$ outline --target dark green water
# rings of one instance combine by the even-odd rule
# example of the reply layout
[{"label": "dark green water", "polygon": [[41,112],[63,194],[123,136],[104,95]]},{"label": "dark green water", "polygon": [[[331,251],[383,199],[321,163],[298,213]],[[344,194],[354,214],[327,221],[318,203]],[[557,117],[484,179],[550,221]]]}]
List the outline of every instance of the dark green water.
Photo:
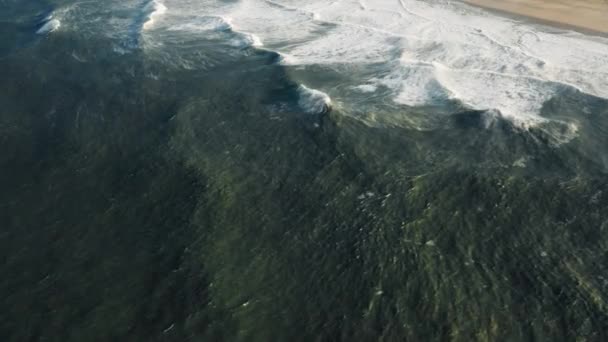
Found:
[{"label": "dark green water", "polygon": [[[605,341],[608,337],[608,185],[606,173],[608,102],[572,91],[544,104],[545,116],[575,118],[580,125],[578,136],[566,144],[557,144],[541,129],[521,129],[502,119],[486,128],[482,111],[450,110],[433,129],[423,130],[402,125],[369,125],[337,108],[329,113],[310,115],[298,107],[298,84],[270,51],[226,47],[217,36],[176,41],[164,51],[189,47],[178,52],[202,63],[192,70],[171,65],[167,55],[136,48],[124,55],[114,52],[117,40],[90,32],[58,31],[45,37],[32,34],[31,13],[44,12],[45,4],[27,5],[2,1],[0,61],[0,341]],[[394,114],[415,117],[432,109],[412,109]],[[582,106],[593,110],[581,115]]]}]

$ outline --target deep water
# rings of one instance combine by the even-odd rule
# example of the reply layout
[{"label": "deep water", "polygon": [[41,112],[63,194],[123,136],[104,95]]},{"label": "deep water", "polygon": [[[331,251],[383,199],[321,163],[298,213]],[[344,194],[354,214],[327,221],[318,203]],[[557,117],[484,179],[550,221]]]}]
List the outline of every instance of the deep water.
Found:
[{"label": "deep water", "polygon": [[[0,297],[0,341],[605,341],[608,337],[608,101],[570,89],[543,104],[543,117],[577,122],[577,136],[565,142],[554,139],[562,125],[522,127],[498,115],[456,104],[421,107],[377,105],[378,122],[351,110],[359,98],[332,99],[331,108],[311,112],[302,100],[302,81],[313,87],[351,82],[359,73],[344,75],[322,66],[291,68],[279,63],[280,56],[270,49],[230,44],[240,33],[227,29],[189,35],[160,28],[151,34],[133,28],[141,26],[141,1],[82,2],[58,1],[51,3],[0,0]],[[49,11],[61,16],[62,28],[45,35],[35,34]]]}]

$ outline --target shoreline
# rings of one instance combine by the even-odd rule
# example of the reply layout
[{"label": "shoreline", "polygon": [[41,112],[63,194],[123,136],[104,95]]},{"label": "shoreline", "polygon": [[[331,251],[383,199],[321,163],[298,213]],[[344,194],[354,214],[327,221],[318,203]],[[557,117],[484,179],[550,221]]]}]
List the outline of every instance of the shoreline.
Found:
[{"label": "shoreline", "polygon": [[517,19],[525,18],[541,24],[561,29],[571,30],[586,34],[608,37],[608,5],[608,1],[596,0],[573,0],[573,4],[566,4],[559,0],[463,0],[463,2],[469,5],[488,10]]}]

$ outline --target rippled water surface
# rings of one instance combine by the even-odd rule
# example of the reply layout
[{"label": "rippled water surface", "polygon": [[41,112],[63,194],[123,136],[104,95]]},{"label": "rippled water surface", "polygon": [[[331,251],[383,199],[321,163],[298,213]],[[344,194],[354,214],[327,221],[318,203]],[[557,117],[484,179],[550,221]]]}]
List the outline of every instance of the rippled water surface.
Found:
[{"label": "rippled water surface", "polygon": [[606,341],[608,327],[608,39],[500,17],[453,1],[384,0],[372,1],[214,0],[0,1],[0,341]]}]

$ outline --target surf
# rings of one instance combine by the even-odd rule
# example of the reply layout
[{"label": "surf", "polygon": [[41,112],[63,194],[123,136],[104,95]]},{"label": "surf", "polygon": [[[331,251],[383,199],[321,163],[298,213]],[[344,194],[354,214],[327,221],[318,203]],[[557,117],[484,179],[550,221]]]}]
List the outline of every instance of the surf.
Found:
[{"label": "surf", "polygon": [[153,0],[146,3],[145,4],[142,9],[142,18],[143,20],[142,29],[145,30],[152,28],[157,18],[166,13],[167,7],[161,1],[157,0]]},{"label": "surf", "polygon": [[494,112],[522,127],[529,127],[551,120],[541,115],[543,104],[567,89],[595,97],[608,98],[608,39],[565,31],[547,30],[542,26],[508,19],[458,3],[426,2],[413,0],[360,2],[337,2],[313,1],[302,4],[293,0],[274,0],[262,1],[244,0],[237,5],[225,7],[220,14],[232,17],[234,25],[266,42],[284,58],[283,63],[292,67],[323,66],[336,70],[337,65],[348,71],[351,65],[378,65],[382,72],[359,81],[367,93],[389,89],[394,103],[409,106],[428,106],[457,101],[471,110],[486,110]]},{"label": "surf", "polygon": [[37,23],[36,34],[43,35],[51,33],[57,30],[61,27],[61,22],[55,10],[50,10],[43,14],[37,19]]}]

